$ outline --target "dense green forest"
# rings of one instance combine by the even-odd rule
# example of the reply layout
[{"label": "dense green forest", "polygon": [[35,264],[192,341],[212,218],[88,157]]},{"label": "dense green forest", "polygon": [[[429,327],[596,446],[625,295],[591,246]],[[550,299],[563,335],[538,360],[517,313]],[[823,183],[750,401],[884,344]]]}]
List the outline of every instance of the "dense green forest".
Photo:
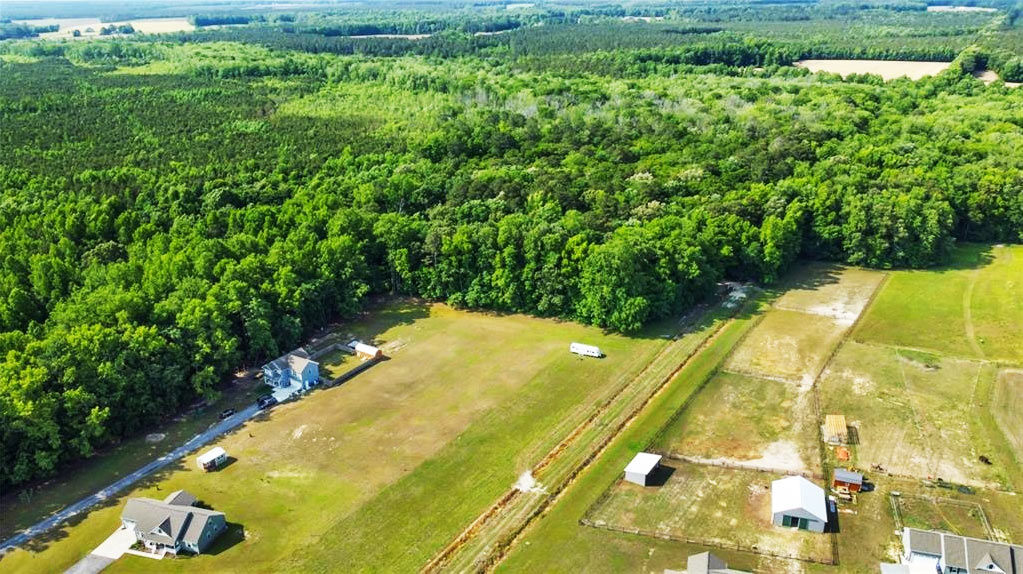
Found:
[{"label": "dense green forest", "polygon": [[[342,38],[327,30],[343,17],[253,18],[256,25],[161,37],[67,42],[7,41],[0,50],[0,487],[30,482],[213,393],[241,365],[257,365],[295,346],[326,322],[355,313],[374,295],[411,295],[467,307],[566,317],[625,332],[685,311],[727,279],[770,283],[799,257],[878,267],[924,267],[942,262],[955,241],[1023,242],[1023,90],[979,82],[968,73],[999,57],[1004,66],[1019,56],[1013,44],[987,45],[983,38],[1018,30],[1004,15],[961,19],[971,32],[904,35],[900,50],[873,54],[888,45],[824,29],[821,38],[798,40],[796,28],[770,26],[756,39],[745,15],[721,18],[708,8],[706,17],[688,22],[624,23],[578,10],[562,21],[483,19],[510,32],[478,36],[462,14],[436,17],[437,34],[422,40]],[[947,72],[919,81],[811,74],[787,65],[816,46],[856,49],[862,55],[958,58]],[[399,12],[376,25],[391,30],[410,20]],[[897,23],[919,15],[900,6],[888,15]],[[349,30],[366,31],[369,18],[359,17]]]}]

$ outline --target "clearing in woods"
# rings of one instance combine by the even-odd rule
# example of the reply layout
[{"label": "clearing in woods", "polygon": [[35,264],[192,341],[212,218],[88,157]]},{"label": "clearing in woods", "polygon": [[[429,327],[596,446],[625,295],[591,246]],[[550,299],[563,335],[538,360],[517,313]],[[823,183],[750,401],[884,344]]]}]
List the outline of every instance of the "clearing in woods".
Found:
[{"label": "clearing in woods", "polygon": [[809,59],[796,62],[795,66],[805,68],[813,72],[826,72],[838,74],[844,77],[854,74],[873,74],[881,76],[885,80],[891,80],[902,77],[917,80],[926,76],[934,76],[941,72],[949,67],[950,62],[905,61],[885,60],[815,60]]}]

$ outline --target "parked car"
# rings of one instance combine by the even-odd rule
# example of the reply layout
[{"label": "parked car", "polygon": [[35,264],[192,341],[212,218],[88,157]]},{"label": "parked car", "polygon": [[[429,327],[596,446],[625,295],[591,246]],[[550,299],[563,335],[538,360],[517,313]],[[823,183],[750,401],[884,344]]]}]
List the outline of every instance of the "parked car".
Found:
[{"label": "parked car", "polygon": [[257,405],[260,409],[264,409],[277,404],[278,400],[272,395],[267,395],[260,397],[257,401]]},{"label": "parked car", "polygon": [[219,414],[219,419],[223,420],[228,418],[236,413],[235,409],[228,408],[230,409],[226,409]]}]

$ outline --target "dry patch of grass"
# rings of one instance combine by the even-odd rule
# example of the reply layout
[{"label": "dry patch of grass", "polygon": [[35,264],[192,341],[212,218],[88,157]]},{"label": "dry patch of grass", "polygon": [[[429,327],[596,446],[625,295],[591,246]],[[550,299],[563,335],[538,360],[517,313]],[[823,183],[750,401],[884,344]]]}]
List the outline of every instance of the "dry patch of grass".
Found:
[{"label": "dry patch of grass", "polygon": [[999,373],[996,382],[991,409],[997,423],[1009,442],[1017,459],[1023,462],[1023,370],[1015,369],[1006,369]]},{"label": "dry patch of grass", "polygon": [[689,408],[666,429],[657,447],[673,453],[724,462],[736,462],[767,468],[795,471],[820,471],[815,417],[808,389],[795,384],[729,373],[719,373],[696,398]]},{"label": "dry patch of grass", "polygon": [[855,465],[866,468],[878,463],[892,473],[921,478],[942,478],[947,481],[983,486],[1005,482],[1004,466],[986,466],[978,460],[986,449],[974,426],[975,389],[980,377],[988,376],[981,363],[851,342],[843,346],[821,379],[821,399],[824,412],[844,414],[851,425],[858,427],[859,444],[853,446]]},{"label": "dry patch of grass", "polygon": [[793,311],[774,309],[767,313],[763,320],[734,352],[724,368],[729,371],[769,378],[783,379],[809,385],[823,367],[831,352],[839,342],[849,325],[830,317]]},{"label": "dry patch of grass", "polygon": [[783,476],[769,473],[730,469],[670,461],[665,466],[673,471],[663,486],[643,487],[622,481],[613,486],[611,494],[592,509],[589,518],[596,527],[605,526],[623,529],[636,529],[651,536],[660,534],[693,539],[729,546],[756,547],[760,552],[824,561],[831,559],[830,536],[822,534],[777,527],[771,523],[770,500],[770,482]]}]

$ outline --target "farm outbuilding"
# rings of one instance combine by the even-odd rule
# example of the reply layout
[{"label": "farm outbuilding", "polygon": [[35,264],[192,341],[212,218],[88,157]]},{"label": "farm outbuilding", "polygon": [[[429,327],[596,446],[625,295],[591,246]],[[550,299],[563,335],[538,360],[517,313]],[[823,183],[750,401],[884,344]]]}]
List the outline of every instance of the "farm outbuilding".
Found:
[{"label": "farm outbuilding", "polygon": [[858,493],[862,488],[864,478],[863,474],[846,469],[835,469],[832,483],[832,487],[835,491],[843,493]]},{"label": "farm outbuilding", "polygon": [[227,458],[227,453],[222,447],[215,447],[198,456],[197,461],[198,466],[205,471],[209,471],[217,468],[226,462]]},{"label": "farm outbuilding", "polygon": [[354,345],[355,354],[360,358],[364,360],[377,359],[382,357],[382,352],[379,348],[363,343],[359,342]]},{"label": "farm outbuilding", "polygon": [[849,440],[848,426],[844,415],[829,414],[831,415],[826,415],[823,432],[825,442],[832,444],[847,444]]},{"label": "farm outbuilding", "polygon": [[715,555],[709,552],[703,552],[688,557],[686,574],[750,574],[744,571],[741,571],[728,568],[727,563]]},{"label": "farm outbuilding", "polygon": [[597,358],[601,358],[603,355],[599,347],[575,342],[570,343],[570,352],[581,356],[585,356]]},{"label": "farm outbuilding", "polygon": [[625,467],[625,480],[641,486],[648,486],[650,477],[659,467],[662,456],[651,453],[640,452],[636,454],[630,463]]},{"label": "farm outbuilding", "polygon": [[827,521],[827,510],[825,492],[821,487],[801,476],[792,476],[773,481],[771,487],[772,522],[777,526],[788,527],[793,527],[814,532],[823,532]]}]

